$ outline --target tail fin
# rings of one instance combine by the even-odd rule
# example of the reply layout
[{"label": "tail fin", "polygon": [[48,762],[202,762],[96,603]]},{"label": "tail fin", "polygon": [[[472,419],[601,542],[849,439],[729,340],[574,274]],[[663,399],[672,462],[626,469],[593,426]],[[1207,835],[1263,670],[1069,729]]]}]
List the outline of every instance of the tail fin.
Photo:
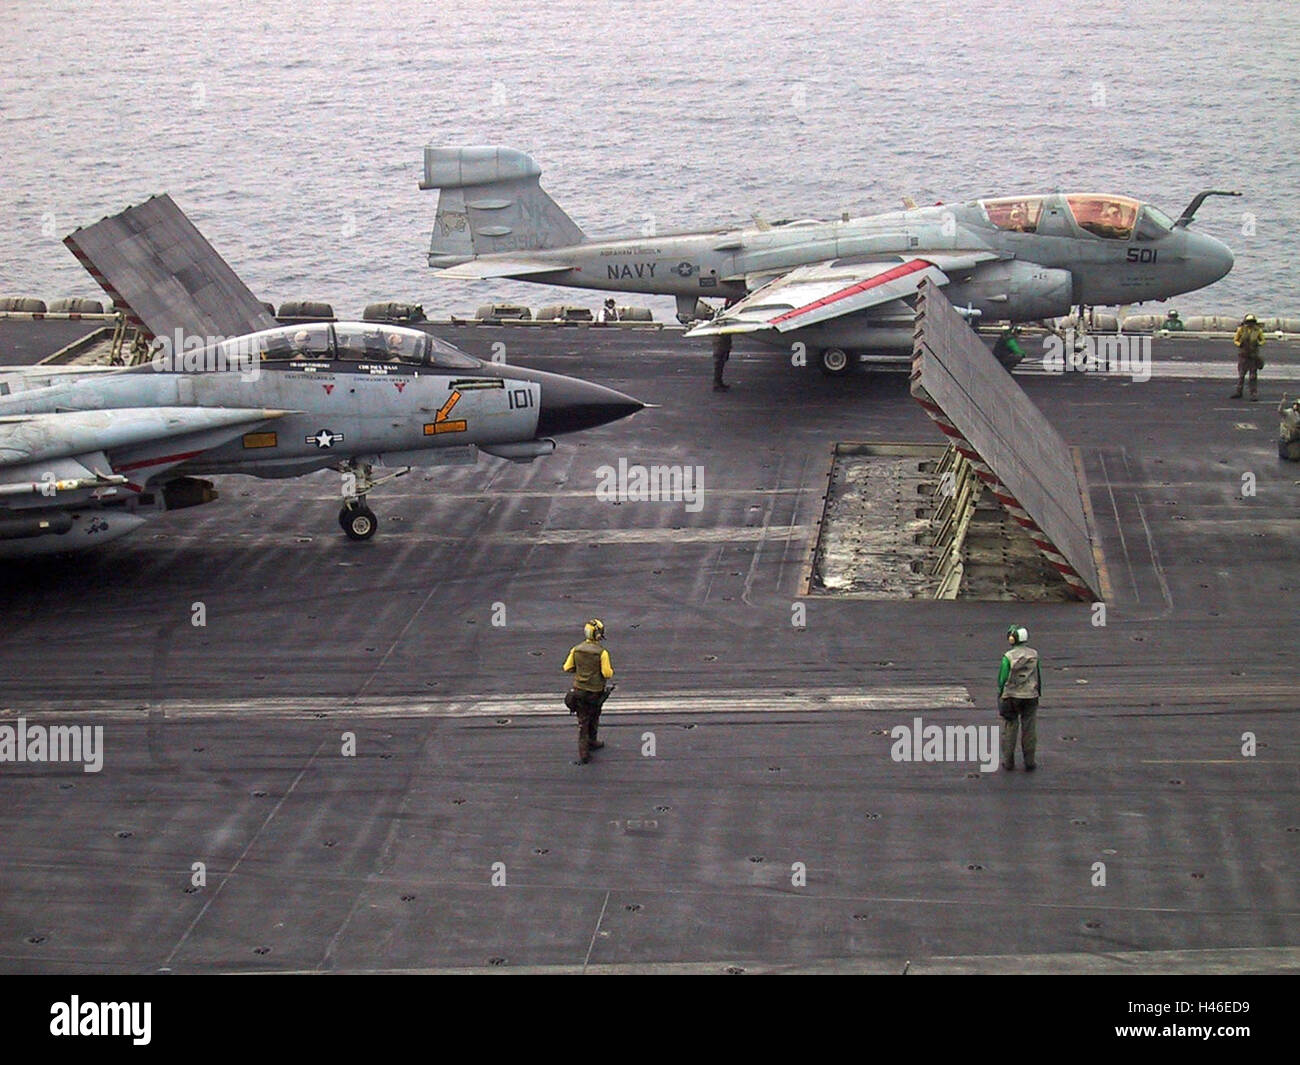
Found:
[{"label": "tail fin", "polygon": [[419,188],[441,190],[428,259],[431,267],[449,267],[488,253],[558,248],[584,242],[584,233],[539,186],[540,168],[530,156],[515,149],[490,147],[440,148],[429,146],[424,149],[424,176]]}]

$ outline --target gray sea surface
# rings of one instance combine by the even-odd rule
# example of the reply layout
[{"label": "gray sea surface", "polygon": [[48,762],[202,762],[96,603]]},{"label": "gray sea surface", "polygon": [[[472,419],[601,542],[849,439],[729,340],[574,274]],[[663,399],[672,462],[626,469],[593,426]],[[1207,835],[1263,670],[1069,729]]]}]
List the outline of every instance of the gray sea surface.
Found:
[{"label": "gray sea surface", "polygon": [[[438,194],[418,191],[424,144],[502,144],[530,151],[544,168],[543,185],[592,238],[713,227],[752,218],[822,217],[894,208],[906,194],[923,202],[1052,189],[1125,192],[1177,214],[1201,188],[1241,189],[1241,200],[1208,200],[1194,224],[1233,247],[1237,266],[1223,282],[1172,302],[1186,312],[1300,314],[1294,282],[1300,194],[1300,4],[1265,0],[1067,3],[952,0],[788,3],[694,2],[391,2],[376,6],[294,0],[113,2],[6,0],[0,40],[0,293],[43,297],[101,294],[60,241],[67,232],[157,193],[168,191],[261,299],[324,299],[349,316],[376,299],[421,302],[431,316],[495,300],[598,302],[597,294],[507,282],[435,282],[424,260]],[[671,300],[634,298],[668,317]]]}]

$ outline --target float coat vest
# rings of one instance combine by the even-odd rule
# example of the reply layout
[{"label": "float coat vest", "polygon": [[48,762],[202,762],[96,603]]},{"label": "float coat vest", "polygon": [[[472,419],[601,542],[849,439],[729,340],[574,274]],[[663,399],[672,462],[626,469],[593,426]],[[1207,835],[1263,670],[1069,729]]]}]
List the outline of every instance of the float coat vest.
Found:
[{"label": "float coat vest", "polygon": [[588,639],[571,650],[575,668],[574,687],[580,690],[599,693],[605,690],[605,680],[602,673],[601,662],[602,654],[606,649],[597,642]]},{"label": "float coat vest", "polygon": [[1002,692],[1003,698],[1038,699],[1040,694],[1038,676],[1039,660],[1038,651],[1024,644],[1011,647],[1005,654],[1009,664],[1009,673]]}]

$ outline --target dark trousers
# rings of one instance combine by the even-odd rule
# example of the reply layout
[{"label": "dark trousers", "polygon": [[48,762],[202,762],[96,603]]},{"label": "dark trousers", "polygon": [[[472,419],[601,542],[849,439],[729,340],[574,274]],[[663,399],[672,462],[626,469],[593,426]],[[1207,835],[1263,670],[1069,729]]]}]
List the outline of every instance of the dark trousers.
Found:
[{"label": "dark trousers", "polygon": [[714,384],[723,384],[723,377],[725,366],[731,353],[732,341],[730,335],[724,335],[715,338],[713,343],[712,352],[714,371]]},{"label": "dark trousers", "polygon": [[1260,360],[1254,355],[1238,355],[1238,381],[1235,395],[1240,396],[1244,390],[1248,379],[1249,381],[1249,389],[1251,397],[1258,397],[1258,387],[1257,380],[1260,367]]},{"label": "dark trousers", "polygon": [[604,693],[588,692],[577,688],[571,690],[566,698],[566,704],[577,714],[579,731],[578,744],[578,755],[580,760],[584,762],[588,760],[591,746],[597,742],[597,732],[600,713],[605,698]]},{"label": "dark trousers", "polygon": [[1036,714],[1039,699],[1007,698],[1001,699],[999,710],[1002,721],[1002,746],[1001,757],[1004,768],[1014,768],[1017,739],[1021,744],[1025,767],[1034,767],[1036,752]]}]

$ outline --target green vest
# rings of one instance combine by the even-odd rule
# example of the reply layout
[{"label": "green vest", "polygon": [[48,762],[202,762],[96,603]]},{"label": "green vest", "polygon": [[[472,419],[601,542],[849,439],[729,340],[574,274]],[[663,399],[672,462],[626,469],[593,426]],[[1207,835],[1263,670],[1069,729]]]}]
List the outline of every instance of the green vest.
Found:
[{"label": "green vest", "polygon": [[604,692],[605,682],[601,668],[601,659],[604,649],[599,642],[587,640],[571,649],[575,667],[575,676],[574,687],[584,691]]}]

